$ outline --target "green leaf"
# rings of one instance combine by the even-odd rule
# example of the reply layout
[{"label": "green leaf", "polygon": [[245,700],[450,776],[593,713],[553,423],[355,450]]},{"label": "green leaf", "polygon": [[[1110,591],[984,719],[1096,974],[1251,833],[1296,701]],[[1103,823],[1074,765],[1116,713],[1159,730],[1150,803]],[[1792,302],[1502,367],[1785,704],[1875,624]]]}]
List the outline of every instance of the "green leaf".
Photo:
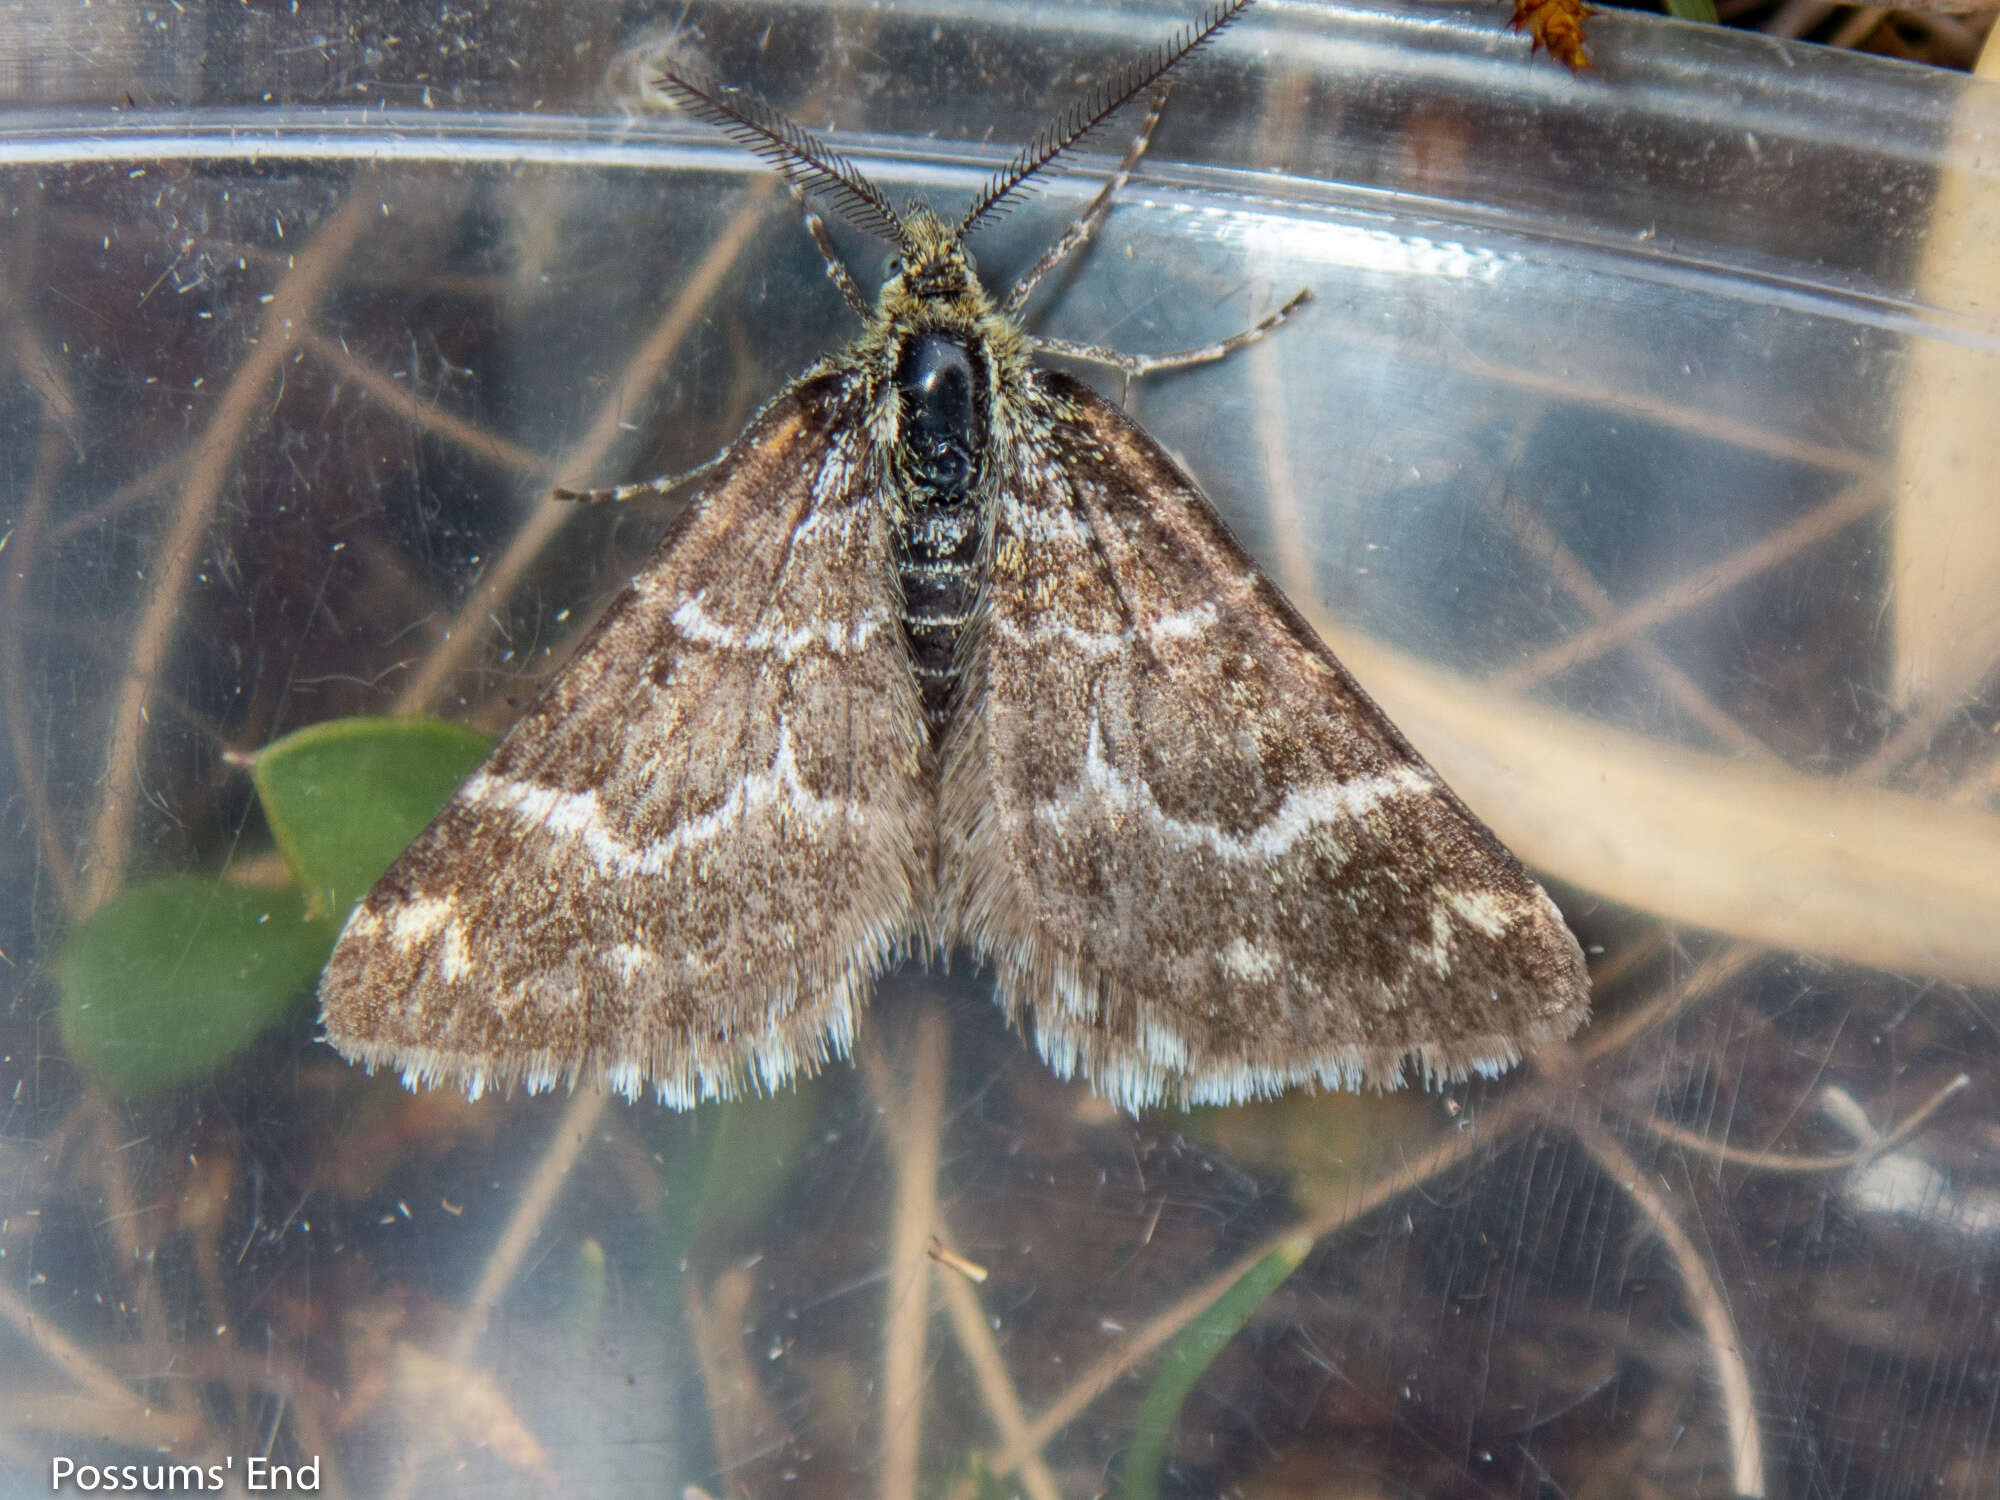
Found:
[{"label": "green leaf", "polygon": [[799,1169],[817,1115],[818,1078],[813,1076],[763,1097],[746,1097],[705,1106],[693,1116],[694,1146],[676,1167],[677,1185],[669,1192],[687,1242],[696,1234],[756,1223]]},{"label": "green leaf", "polygon": [[1182,1407],[1201,1374],[1262,1304],[1291,1274],[1311,1250],[1311,1238],[1301,1235],[1288,1238],[1245,1273],[1210,1306],[1189,1323],[1170,1346],[1136,1418],[1134,1440],[1124,1467],[1125,1500],[1156,1500],[1168,1445]]},{"label": "green leaf", "polygon": [[706,1103],[686,1114],[654,1113],[655,1138],[673,1157],[653,1235],[655,1263],[660,1273],[658,1291],[664,1315],[675,1328],[683,1327],[687,1304],[683,1283],[691,1248],[703,1239],[724,1240],[731,1232],[762,1222],[770,1206],[796,1174],[812,1165],[810,1142],[820,1111],[818,1094],[824,1075],[802,1079],[772,1095]]},{"label": "green leaf", "polygon": [[1666,0],[1666,8],[1669,14],[1681,19],[1710,24],[1718,23],[1718,13],[1712,0]]},{"label": "green leaf", "polygon": [[95,912],[70,934],[56,960],[60,1031],[69,1053],[97,1082],[115,1093],[141,1095],[210,1074],[225,1060],[287,1014],[324,964],[336,933],[331,920],[309,920],[300,896],[292,889],[225,884],[204,877],[176,877],[132,887]]},{"label": "green leaf", "polygon": [[256,754],[252,778],[280,853],[305,893],[313,914],[342,917],[435,814],[491,749],[490,738],[463,725],[432,718],[355,717],[315,724],[274,742]]}]

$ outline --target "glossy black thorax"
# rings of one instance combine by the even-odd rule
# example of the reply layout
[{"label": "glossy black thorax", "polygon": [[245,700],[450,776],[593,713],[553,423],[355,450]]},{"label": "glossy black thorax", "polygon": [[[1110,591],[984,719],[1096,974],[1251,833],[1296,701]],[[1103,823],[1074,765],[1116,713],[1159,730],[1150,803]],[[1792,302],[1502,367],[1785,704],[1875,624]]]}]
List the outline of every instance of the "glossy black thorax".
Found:
[{"label": "glossy black thorax", "polygon": [[956,681],[955,653],[977,596],[983,528],[978,498],[987,466],[991,392],[989,368],[977,343],[949,333],[926,331],[909,335],[896,352],[893,381],[898,410],[896,464],[904,490],[905,508],[895,541],[895,563],[903,589],[903,618],[934,744],[942,735]]}]

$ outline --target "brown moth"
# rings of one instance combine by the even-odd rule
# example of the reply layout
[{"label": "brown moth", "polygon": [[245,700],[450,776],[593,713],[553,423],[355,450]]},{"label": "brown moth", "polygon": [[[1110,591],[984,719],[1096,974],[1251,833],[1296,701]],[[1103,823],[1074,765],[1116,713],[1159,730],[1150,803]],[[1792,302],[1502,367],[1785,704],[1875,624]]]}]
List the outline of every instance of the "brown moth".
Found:
[{"label": "brown moth", "polygon": [[899,210],[849,162],[790,120],[667,62],[658,86],[762,155],[799,189],[897,247],[893,273],[870,308],[807,215],[864,332],[785,389],[710,468],[686,516],[499,746],[352,913],[321,984],[325,1035],[345,1056],[418,1082],[539,1089],[590,1078],[679,1107],[779,1085],[849,1050],[874,980],[897,961],[967,951],[993,972],[997,1000],[1053,1067],[1125,1105],[1244,1101],[1296,1085],[1383,1086],[1496,1071],[1584,1022],[1589,985],[1580,949],[1548,896],[1404,739],[1237,544],[1191,479],[1117,408],[1072,377],[1035,366],[1038,350],[1099,361],[1133,373],[1216,357],[1275,326],[1303,297],[1244,336],[1180,355],[1142,361],[1027,336],[1018,315],[1037,281],[1097,227],[1159,114],[1083,218],[998,302],[973,274],[963,241],[1082,136],[1214,38],[1251,3],[1233,0],[1070,113],[996,175],[955,227],[920,204]]}]

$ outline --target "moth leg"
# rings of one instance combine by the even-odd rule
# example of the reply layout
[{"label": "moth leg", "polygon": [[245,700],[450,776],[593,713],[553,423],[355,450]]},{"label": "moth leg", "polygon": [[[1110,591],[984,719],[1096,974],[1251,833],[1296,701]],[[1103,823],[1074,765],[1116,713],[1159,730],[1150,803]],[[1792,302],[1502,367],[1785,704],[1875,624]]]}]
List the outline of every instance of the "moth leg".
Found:
[{"label": "moth leg", "polygon": [[585,503],[618,503],[651,496],[664,496],[711,473],[728,455],[726,451],[687,471],[614,486],[586,489],[555,487],[550,492],[553,499]]},{"label": "moth leg", "polygon": [[1097,346],[1032,336],[1030,341],[1037,352],[1072,358],[1120,370],[1127,386],[1134,380],[1161,370],[1180,368],[1218,360],[1269,335],[1314,296],[1306,288],[1254,326],[1220,341],[1163,355],[1129,355]]},{"label": "moth leg", "polygon": [[1016,317],[1040,281],[1075,250],[1089,240],[1100,226],[1116,196],[1122,191],[1147,148],[1164,109],[1166,91],[1162,90],[1153,103],[1136,137],[1128,148],[1117,169],[1080,215],[1012,287],[1003,305],[1004,314]]},{"label": "moth leg", "polygon": [[[588,503],[617,503],[652,495],[664,495],[706,476],[722,461],[726,454],[719,454],[701,465],[683,472],[615,486],[581,490],[561,487],[552,490],[553,497],[560,500]],[[812,208],[802,192],[794,186],[790,190],[803,213],[806,228],[825,260],[827,274],[853,310],[864,319],[872,317],[872,311],[831,241],[822,219]]]},{"label": "moth leg", "polygon": [[792,194],[803,214],[806,229],[824,258],[828,278],[833,281],[852,310],[865,321],[873,317],[873,310],[858,288],[844,262],[833,245],[822,219],[797,187],[791,186]]}]

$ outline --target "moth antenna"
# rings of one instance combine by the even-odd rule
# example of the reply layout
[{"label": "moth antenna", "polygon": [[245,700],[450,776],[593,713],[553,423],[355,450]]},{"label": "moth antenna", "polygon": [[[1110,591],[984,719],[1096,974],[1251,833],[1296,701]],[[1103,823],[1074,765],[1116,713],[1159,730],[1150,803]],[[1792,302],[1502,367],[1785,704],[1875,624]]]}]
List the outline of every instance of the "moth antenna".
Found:
[{"label": "moth antenna", "polygon": [[962,240],[982,219],[1003,213],[1021,199],[1034,177],[1129,103],[1154,88],[1174,68],[1207,45],[1246,10],[1255,0],[1230,0],[1211,11],[1204,19],[1187,27],[1148,59],[1126,67],[1045,129],[1008,164],[993,175],[968,210],[957,231]]},{"label": "moth antenna", "polygon": [[802,193],[818,195],[844,222],[897,246],[905,243],[904,228],[886,196],[849,160],[816,135],[766,105],[734,89],[727,89],[679,63],[657,63],[653,85],[699,118],[717,126],[775,170]]}]

